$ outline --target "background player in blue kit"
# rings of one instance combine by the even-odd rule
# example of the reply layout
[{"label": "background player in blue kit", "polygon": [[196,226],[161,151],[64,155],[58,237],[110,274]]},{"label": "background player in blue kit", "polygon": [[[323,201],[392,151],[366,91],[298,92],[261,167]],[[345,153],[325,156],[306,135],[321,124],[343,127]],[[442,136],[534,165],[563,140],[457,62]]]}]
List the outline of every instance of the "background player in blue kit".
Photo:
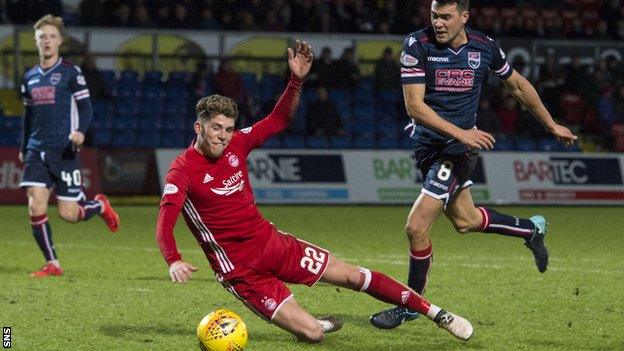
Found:
[{"label": "background player in blue kit", "polygon": [[[401,78],[406,109],[409,116],[413,119],[406,129],[414,140],[417,166],[423,174],[424,182],[421,194],[415,202],[407,218],[406,231],[410,244],[410,263],[408,285],[418,293],[424,293],[432,260],[432,249],[428,232],[440,213],[444,212],[459,233],[481,232],[494,233],[522,238],[533,254],[539,272],[547,271],[548,251],[545,245],[546,220],[540,215],[526,219],[502,214],[489,208],[475,207],[469,188],[471,184],[470,175],[478,159],[474,149],[492,149],[495,142],[494,136],[475,128],[476,114],[482,83],[490,70],[498,75],[516,100],[526,107],[548,131],[569,147],[577,138],[569,129],[556,123],[544,106],[532,85],[509,65],[502,50],[492,39],[465,26],[469,18],[469,0],[441,0],[431,2],[431,16],[432,26],[412,33],[405,39],[401,56]],[[371,316],[371,323],[380,328],[393,329],[406,321],[417,318],[418,314],[401,307],[394,307]]]},{"label": "background player in blue kit", "polygon": [[63,19],[47,14],[34,24],[36,45],[39,53],[39,64],[28,71],[24,75],[20,93],[25,106],[23,125],[23,138],[19,158],[25,165],[20,186],[26,189],[30,219],[33,234],[47,262],[40,270],[32,273],[32,277],[46,277],[63,273],[57,258],[47,215],[48,203],[52,188],[56,194],[60,218],[68,222],[86,221],[96,214],[100,214],[111,231],[117,232],[119,223],[119,219],[105,195],[97,194],[94,200],[85,201],[82,184],[78,153],[92,118],[92,109],[89,92],[85,79],[78,67],[62,59],[58,53],[62,42]]}]

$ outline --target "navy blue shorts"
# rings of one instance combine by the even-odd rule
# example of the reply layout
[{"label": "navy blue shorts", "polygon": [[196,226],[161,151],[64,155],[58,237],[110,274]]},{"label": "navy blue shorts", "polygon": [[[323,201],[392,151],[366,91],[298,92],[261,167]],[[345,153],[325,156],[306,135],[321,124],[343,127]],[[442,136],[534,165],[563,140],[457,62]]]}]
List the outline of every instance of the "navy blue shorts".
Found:
[{"label": "navy blue shorts", "polygon": [[85,199],[82,184],[82,179],[78,154],[67,150],[63,152],[36,152],[28,149],[24,158],[25,164],[20,185],[20,187],[25,188],[33,186],[54,189],[57,199],[68,201],[77,201]]},{"label": "navy blue shorts", "polygon": [[446,144],[436,145],[424,145],[416,143],[414,153],[416,161],[416,165],[423,176],[423,186],[421,192],[430,196],[436,199],[444,201],[445,208],[459,190],[470,186],[474,183],[470,180],[470,176],[476,165],[478,158],[478,154],[459,143],[454,141]]}]

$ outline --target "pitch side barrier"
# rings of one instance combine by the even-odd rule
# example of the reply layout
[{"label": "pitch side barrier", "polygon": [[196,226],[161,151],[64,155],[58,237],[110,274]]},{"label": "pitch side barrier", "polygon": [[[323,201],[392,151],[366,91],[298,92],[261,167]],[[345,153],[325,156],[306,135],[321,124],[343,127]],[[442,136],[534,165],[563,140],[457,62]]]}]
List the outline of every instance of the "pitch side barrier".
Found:
[{"label": "pitch side barrier", "polygon": [[[377,151],[342,150],[307,150],[259,149],[250,154],[247,165],[258,203],[271,204],[411,204],[421,191],[415,182],[421,182],[421,175],[415,171],[414,161],[409,151],[399,150]],[[472,193],[476,202],[484,204],[549,204],[572,205],[624,205],[624,155],[617,154],[527,153],[482,152],[473,175]],[[182,150],[175,149],[156,149],[156,157],[161,184],[171,162]]]},{"label": "pitch side barrier", "polygon": [[[27,198],[25,193],[19,186],[24,165],[18,158],[19,148],[15,147],[0,147],[0,204],[27,204]],[[85,189],[88,198],[93,198],[94,195],[102,192],[102,179],[99,165],[98,164],[98,151],[94,149],[84,149],[80,152],[81,168],[81,181]],[[56,201],[55,196],[51,196],[51,201]]]}]

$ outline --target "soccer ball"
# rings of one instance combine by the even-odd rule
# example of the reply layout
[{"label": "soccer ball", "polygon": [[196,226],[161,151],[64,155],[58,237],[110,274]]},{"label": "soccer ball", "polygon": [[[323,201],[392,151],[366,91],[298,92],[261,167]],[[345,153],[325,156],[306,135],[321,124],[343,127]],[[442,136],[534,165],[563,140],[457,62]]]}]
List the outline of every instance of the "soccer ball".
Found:
[{"label": "soccer ball", "polygon": [[219,309],[208,314],[202,319],[197,328],[197,336],[199,340],[200,348],[205,351],[243,351],[247,343],[248,337],[246,325],[240,317],[235,313],[226,309]]}]

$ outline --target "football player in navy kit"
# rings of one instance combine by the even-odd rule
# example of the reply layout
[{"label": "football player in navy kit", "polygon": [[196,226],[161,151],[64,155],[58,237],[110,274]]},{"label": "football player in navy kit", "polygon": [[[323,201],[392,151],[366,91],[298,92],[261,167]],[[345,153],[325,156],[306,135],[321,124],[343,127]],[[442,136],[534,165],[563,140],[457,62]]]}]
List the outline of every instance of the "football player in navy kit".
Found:
[{"label": "football player in navy kit", "polygon": [[58,53],[62,42],[63,19],[47,14],[34,24],[36,45],[39,53],[39,64],[25,73],[20,91],[24,106],[23,135],[19,158],[25,164],[20,186],[26,190],[32,232],[46,260],[46,264],[42,268],[30,275],[37,278],[62,275],[63,271],[58,261],[47,216],[48,202],[53,189],[57,198],[60,217],[70,223],[87,220],[97,213],[101,216],[110,230],[114,232],[118,231],[119,219],[105,195],[99,194],[92,200],[86,200],[83,190],[78,154],[92,117],[92,109],[89,92],[85,79],[78,67],[62,59]]},{"label": "football player in navy kit", "polygon": [[[410,244],[410,259],[408,285],[418,293],[424,293],[432,260],[432,248],[428,232],[442,211],[460,233],[494,233],[521,238],[533,254],[538,270],[545,273],[548,263],[548,251],[544,242],[547,224],[544,217],[538,215],[527,219],[506,215],[489,208],[475,206],[470,191],[470,176],[477,159],[476,149],[487,150],[494,148],[494,136],[475,128],[476,115],[482,82],[490,70],[498,76],[512,95],[552,134],[567,146],[572,145],[577,138],[569,129],[556,123],[544,106],[532,85],[511,67],[497,43],[485,35],[465,26],[469,18],[469,0],[440,0],[431,2],[431,26],[407,35],[401,56],[401,79],[406,110],[412,120],[406,129],[414,141],[417,166],[422,173],[424,182],[421,193],[411,208],[405,228]],[[371,316],[371,324],[384,329],[394,328],[407,321],[417,318],[418,314],[403,307],[394,307]]]}]

